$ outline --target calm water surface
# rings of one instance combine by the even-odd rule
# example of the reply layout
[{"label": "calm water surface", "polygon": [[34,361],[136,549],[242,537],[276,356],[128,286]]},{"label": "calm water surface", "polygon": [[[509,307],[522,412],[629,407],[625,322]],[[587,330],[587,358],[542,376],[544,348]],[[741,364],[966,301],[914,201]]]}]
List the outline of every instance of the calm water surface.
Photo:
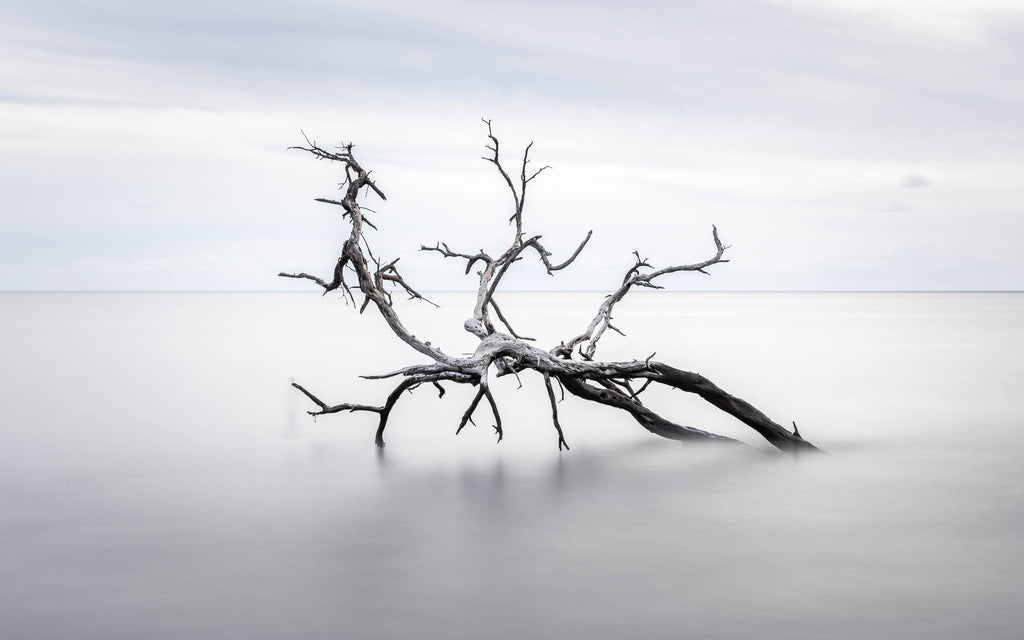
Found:
[{"label": "calm water surface", "polygon": [[[451,386],[443,399],[427,387],[402,400],[393,414],[384,456],[373,448],[374,414],[341,414],[313,420],[288,384],[293,377],[331,402],[380,403],[391,383],[357,378],[419,361],[369,310],[362,318],[338,299],[298,294],[0,294],[0,636],[7,638],[625,638],[1020,638],[1024,622],[1024,294],[656,294],[627,299],[615,320],[629,337],[606,336],[598,355],[608,359],[657,358],[706,375],[787,425],[792,420],[829,455],[791,459],[773,454],[730,418],[679,392],[651,394],[648,405],[680,422],[747,439],[754,447],[687,447],[648,435],[625,414],[568,397],[559,409],[572,451],[559,454],[541,378],[533,374],[495,384],[507,435],[498,446],[486,412],[456,439],[452,434],[473,391]],[[507,294],[501,304],[518,329],[549,347],[585,328],[602,294]],[[454,353],[473,349],[474,339],[460,330],[471,301],[463,294],[439,294],[442,310],[408,304],[400,308],[410,330]]]}]

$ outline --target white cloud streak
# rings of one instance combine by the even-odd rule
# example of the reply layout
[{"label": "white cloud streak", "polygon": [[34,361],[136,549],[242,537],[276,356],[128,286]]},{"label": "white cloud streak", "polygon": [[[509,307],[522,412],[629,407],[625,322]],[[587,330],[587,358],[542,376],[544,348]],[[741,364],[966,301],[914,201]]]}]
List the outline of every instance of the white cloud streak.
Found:
[{"label": "white cloud streak", "polygon": [[575,269],[553,281],[527,268],[513,286],[602,289],[612,284],[634,248],[662,263],[701,257],[713,222],[734,247],[734,261],[708,278],[676,281],[679,288],[788,289],[1020,289],[1024,283],[1024,261],[1019,256],[1024,160],[1024,53],[1014,36],[1024,33],[1022,14],[1006,2],[901,5],[795,1],[694,6],[646,2],[624,13],[620,4],[507,5],[487,3],[385,4],[187,2],[153,7],[123,2],[19,4],[2,9],[0,61],[0,193],[0,289],[280,288],[273,275],[279,269],[328,270],[342,230],[332,212],[310,202],[338,181],[328,167],[284,150],[304,130],[320,138],[351,139],[389,194],[380,211],[380,250],[402,258],[411,279],[427,289],[467,287],[457,268],[414,250],[439,238],[472,248],[501,244],[507,197],[479,156],[482,143],[481,115],[492,117],[509,150],[536,139],[536,158],[556,169],[536,183],[527,222],[554,247],[570,248],[589,227],[596,239]]}]

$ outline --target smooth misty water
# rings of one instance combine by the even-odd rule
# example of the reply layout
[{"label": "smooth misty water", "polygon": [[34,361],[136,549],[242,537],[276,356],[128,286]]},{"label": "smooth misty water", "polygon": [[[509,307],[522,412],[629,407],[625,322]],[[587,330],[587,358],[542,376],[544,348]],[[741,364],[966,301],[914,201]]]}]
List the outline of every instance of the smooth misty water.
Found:
[{"label": "smooth misty water", "polygon": [[[452,432],[473,392],[452,386],[442,400],[426,387],[398,404],[383,457],[371,446],[375,415],[341,414],[313,421],[287,382],[293,376],[330,401],[380,402],[391,385],[355,377],[417,361],[414,354],[388,336],[378,318],[310,294],[0,294],[0,573],[0,636],[7,638],[697,638],[1019,638],[1024,624],[1024,455],[1024,294],[657,294],[627,300],[616,320],[630,337],[608,336],[598,354],[606,358],[656,357],[701,372],[782,422],[793,420],[829,455],[789,459],[758,447],[686,447],[645,434],[628,416],[569,397],[560,408],[571,452],[558,454],[543,387],[536,375],[496,384],[506,423],[506,440],[495,446],[486,413],[457,439]],[[601,295],[507,294],[502,304],[520,331],[552,343],[584,327]],[[413,331],[454,352],[473,348],[461,329],[469,298],[444,293],[442,310],[404,304],[402,314]],[[679,392],[651,396],[650,405],[684,423],[745,437],[747,430]]]}]

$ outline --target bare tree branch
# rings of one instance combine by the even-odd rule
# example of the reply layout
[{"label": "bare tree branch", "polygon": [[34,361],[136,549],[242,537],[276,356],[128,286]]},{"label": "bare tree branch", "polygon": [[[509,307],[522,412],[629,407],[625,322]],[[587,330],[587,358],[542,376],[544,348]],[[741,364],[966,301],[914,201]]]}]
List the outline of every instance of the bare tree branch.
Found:
[{"label": "bare tree branch", "polygon": [[566,389],[575,396],[628,411],[646,430],[666,438],[683,441],[715,440],[737,442],[733,439],[691,427],[683,426],[670,422],[642,405],[618,392],[608,389],[597,389],[583,381],[570,377],[561,378]]},{"label": "bare tree branch", "polygon": [[[463,327],[480,340],[473,354],[452,356],[412,334],[401,322],[394,307],[391,292],[402,291],[412,299],[430,301],[408,283],[398,269],[398,258],[386,262],[373,253],[363,228],[370,225],[359,199],[371,192],[384,199],[384,194],[354,157],[352,144],[344,144],[328,151],[305,136],[306,146],[295,147],[321,160],[342,164],[341,198],[316,198],[321,202],[341,207],[350,232],[336,261],[331,282],[305,272],[278,274],[282,277],[312,280],[326,292],[341,288],[354,305],[353,288],[364,296],[360,312],[373,304],[395,335],[430,362],[426,364],[414,364],[383,374],[362,376],[368,379],[399,378],[398,382],[381,406],[347,403],[329,405],[297,383],[292,384],[317,407],[310,415],[350,412],[377,412],[379,419],[374,441],[383,448],[383,436],[391,411],[403,394],[429,382],[444,397],[443,381],[479,387],[461,418],[456,433],[470,423],[481,400],[486,398],[492,413],[499,442],[504,438],[502,419],[488,380],[492,366],[499,377],[531,369],[543,374],[560,450],[569,448],[562,432],[552,380],[558,381],[563,401],[566,390],[580,398],[626,411],[648,431],[673,440],[734,440],[667,420],[643,404],[639,398],[653,383],[695,394],[745,424],[778,449],[789,452],[817,450],[797,431],[795,421],[790,432],[747,402],[729,394],[700,375],[653,361],[654,353],[642,360],[611,362],[594,360],[598,343],[606,331],[623,332],[611,322],[614,308],[634,287],[661,288],[656,279],[682,270],[704,273],[715,264],[727,262],[717,228],[711,227],[716,254],[700,262],[674,265],[656,269],[636,251],[634,263],[627,269],[618,288],[608,294],[584,332],[546,351],[529,344],[532,339],[518,334],[494,297],[504,277],[529,248],[537,252],[549,276],[573,264],[593,235],[590,230],[567,260],[553,265],[550,252],[540,242],[541,235],[525,236],[523,215],[529,183],[549,167],[530,172],[532,143],[524,148],[517,185],[502,164],[499,139],[486,119],[489,156],[483,158],[494,165],[514,198],[514,213],[508,220],[516,227],[510,243],[500,254],[458,252],[442,242],[419,249],[464,261],[466,275],[479,264],[476,301],[471,315]],[[491,309],[509,333],[499,333],[490,318]],[[355,276],[355,284],[346,283],[345,272]]]},{"label": "bare tree branch", "polygon": [[484,394],[490,404],[495,422],[494,428],[498,436],[498,443],[503,439],[503,433],[501,417],[496,403],[489,387],[483,386]]},{"label": "bare tree branch", "polygon": [[557,404],[549,375],[545,373],[544,378],[546,388],[549,399],[552,412],[552,417],[553,423],[558,435],[558,445],[560,452],[563,448],[568,451],[569,447],[564,438],[564,435],[558,419]]},{"label": "bare tree branch", "polygon": [[517,334],[503,314],[495,299],[490,297],[489,302],[495,311],[499,319],[509,331],[512,336],[518,339],[530,341],[534,341],[536,339]]},{"label": "bare tree branch", "polygon": [[432,251],[440,253],[443,257],[453,257],[462,258],[467,260],[467,264],[464,273],[468,274],[475,262],[482,261],[486,264],[492,262],[491,258],[481,250],[478,254],[474,255],[459,253],[451,251],[446,243],[438,243],[435,247],[421,246],[420,251]]},{"label": "bare tree branch", "polygon": [[300,391],[321,408],[320,411],[307,411],[311,415],[320,415],[345,411],[351,412],[360,411],[380,412],[383,408],[368,405],[352,404],[346,403],[329,406],[299,384],[293,382],[291,385]]},{"label": "bare tree branch", "polygon": [[540,255],[549,275],[553,275],[553,272],[563,269],[573,263],[586,245],[592,236],[592,230],[588,230],[587,235],[576,249],[567,260],[557,265],[552,265],[548,259],[552,254],[538,243],[533,244]]},{"label": "bare tree branch", "polygon": [[486,391],[482,386],[477,391],[473,399],[461,418],[459,425],[456,431],[456,435],[458,435],[468,422],[472,422],[472,415]]},{"label": "bare tree branch", "polygon": [[314,281],[322,287],[326,289],[330,285],[320,278],[306,273],[292,274],[282,272],[277,275],[280,277],[292,278],[301,279],[308,279]]},{"label": "bare tree branch", "polygon": [[[498,139],[493,133],[490,119],[481,119],[487,125],[489,143],[484,147],[491,151],[493,155],[489,157],[485,156],[481,158],[487,161],[493,163],[505,181],[510,190],[513,197],[515,206],[513,215],[509,220],[516,222],[516,239],[518,240],[522,233],[522,202],[520,194],[517,192],[515,186],[500,161],[499,148],[500,144]],[[526,152],[528,155],[529,145]]]},{"label": "bare tree branch", "polygon": [[653,283],[654,279],[664,275],[681,271],[696,271],[707,274],[706,268],[717,263],[726,262],[722,257],[727,247],[722,244],[718,235],[717,228],[713,226],[713,238],[716,248],[716,254],[710,258],[698,263],[671,266],[645,274],[641,273],[642,269],[651,268],[649,263],[637,254],[635,264],[628,269],[619,288],[606,297],[594,318],[583,333],[560,345],[552,350],[560,353],[569,354],[576,345],[587,343],[581,350],[585,358],[592,358],[596,351],[598,342],[607,328],[622,333],[619,329],[610,326],[612,309],[635,286],[654,288],[661,288]]}]

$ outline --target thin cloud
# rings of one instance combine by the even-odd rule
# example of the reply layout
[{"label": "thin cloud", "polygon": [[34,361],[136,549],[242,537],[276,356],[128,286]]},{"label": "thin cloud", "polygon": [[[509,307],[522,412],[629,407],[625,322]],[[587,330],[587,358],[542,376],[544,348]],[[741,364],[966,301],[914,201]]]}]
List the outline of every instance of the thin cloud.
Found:
[{"label": "thin cloud", "polygon": [[901,185],[905,188],[920,188],[932,185],[931,181],[928,177],[921,174],[908,174],[903,178]]},{"label": "thin cloud", "polygon": [[[292,261],[281,243],[337,237],[331,210],[302,208],[311,196],[328,195],[338,176],[283,150],[304,130],[321,139],[353,140],[387,192],[378,247],[424,277],[417,286],[467,287],[459,272],[414,249],[440,238],[471,247],[501,234],[508,196],[481,160],[481,115],[493,119],[511,160],[532,139],[537,161],[557,167],[531,193],[529,223],[553,246],[574,246],[582,230],[595,229],[588,266],[561,275],[554,287],[603,288],[635,247],[663,261],[704,252],[711,223],[736,247],[735,261],[712,278],[677,286],[824,288],[816,272],[848,273],[853,288],[871,288],[876,282],[849,270],[844,255],[874,250],[904,254],[921,266],[909,288],[934,288],[944,282],[941,256],[973,243],[999,253],[1005,274],[1024,274],[1017,209],[1024,158],[1017,133],[1024,129],[1024,84],[1011,80],[1024,63],[1024,50],[1014,45],[1021,21],[1001,12],[998,21],[969,1],[950,3],[949,20],[920,29],[911,12],[874,0],[869,11],[853,11],[841,0],[699,3],[650,2],[623,12],[619,3],[530,4],[529,10],[510,14],[499,5],[459,1],[354,3],[313,0],[245,6],[223,0],[184,0],[143,9],[127,0],[9,3],[0,16],[0,183],[0,254],[10,267],[0,273],[0,289],[36,286],[55,275],[38,266],[86,265],[57,275],[65,288],[111,287],[131,277],[87,261],[151,265],[152,286],[242,288],[277,286],[274,268],[230,269],[226,264],[247,264],[239,237],[259,242],[268,264]],[[934,220],[932,253],[898,244]],[[907,170],[927,167],[951,187],[933,202],[930,178]],[[991,289],[991,272],[964,266],[966,276]],[[891,192],[901,187],[915,190],[912,208]],[[334,264],[329,252],[295,268]],[[541,270],[524,288],[552,286]],[[187,255],[194,270],[160,260]],[[196,254],[223,256],[225,265],[199,259]],[[978,228],[1006,244],[994,249]]]}]

